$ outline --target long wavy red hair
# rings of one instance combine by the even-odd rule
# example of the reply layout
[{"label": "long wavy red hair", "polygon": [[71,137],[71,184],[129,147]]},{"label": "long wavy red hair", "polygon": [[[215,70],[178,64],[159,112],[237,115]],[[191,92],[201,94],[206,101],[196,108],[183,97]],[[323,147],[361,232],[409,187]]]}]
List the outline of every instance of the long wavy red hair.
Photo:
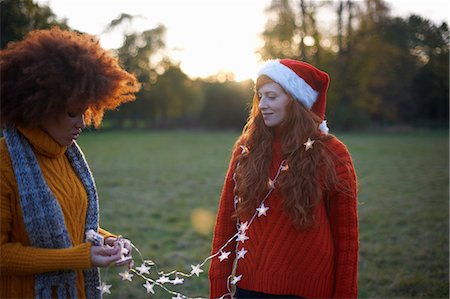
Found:
[{"label": "long wavy red hair", "polygon": [[[331,154],[323,143],[334,136],[324,135],[319,131],[320,118],[291,97],[291,100],[288,105],[286,118],[280,125],[282,154],[290,169],[281,175],[277,181],[276,185],[281,191],[284,202],[284,206],[296,227],[301,228],[310,227],[314,222],[314,208],[324,195],[323,193],[337,185],[338,180]],[[234,151],[239,151],[241,145],[247,146],[250,150],[249,154],[239,156],[239,166],[235,173],[237,182],[236,193],[240,198],[237,210],[238,217],[251,215],[260,202],[267,191],[268,176],[272,155],[272,145],[275,135],[275,129],[266,126],[258,108],[259,100],[257,90],[265,84],[273,81],[268,76],[260,76],[256,82],[252,108],[246,124],[241,135],[234,146]],[[309,138],[314,139],[314,150],[305,151],[304,142]]]}]

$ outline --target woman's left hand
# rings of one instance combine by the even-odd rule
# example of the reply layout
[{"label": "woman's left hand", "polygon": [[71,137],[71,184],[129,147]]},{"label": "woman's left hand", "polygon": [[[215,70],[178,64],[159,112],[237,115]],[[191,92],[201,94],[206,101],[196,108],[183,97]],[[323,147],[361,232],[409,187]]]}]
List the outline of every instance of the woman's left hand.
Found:
[{"label": "woman's left hand", "polygon": [[121,254],[121,258],[115,262],[115,266],[120,266],[129,265],[129,267],[132,267],[132,249],[131,242],[127,239],[120,237],[117,238],[113,237],[109,237],[104,241],[106,245],[113,246],[117,244],[119,244],[121,248],[122,252]]}]

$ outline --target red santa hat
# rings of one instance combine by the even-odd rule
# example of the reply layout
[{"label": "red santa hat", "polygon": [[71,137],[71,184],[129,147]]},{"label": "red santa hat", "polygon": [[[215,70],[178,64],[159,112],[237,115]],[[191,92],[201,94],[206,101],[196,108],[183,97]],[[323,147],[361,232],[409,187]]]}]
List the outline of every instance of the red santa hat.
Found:
[{"label": "red santa hat", "polygon": [[327,134],[329,130],[327,126],[325,118],[326,102],[326,96],[330,80],[328,74],[307,63],[290,59],[278,59],[276,60],[270,60],[264,63],[257,72],[257,77],[264,75],[268,76],[274,81],[279,84],[295,99],[302,103],[305,107],[313,112],[321,118],[322,122],[319,127],[321,131]]}]

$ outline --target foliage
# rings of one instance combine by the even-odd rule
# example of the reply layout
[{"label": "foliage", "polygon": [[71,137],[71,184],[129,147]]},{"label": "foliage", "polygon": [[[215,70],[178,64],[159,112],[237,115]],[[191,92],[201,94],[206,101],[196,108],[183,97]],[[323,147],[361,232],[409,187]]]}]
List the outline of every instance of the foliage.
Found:
[{"label": "foliage", "polygon": [[289,0],[274,0],[266,11],[270,17],[266,25],[266,29],[262,34],[265,43],[264,46],[263,58],[272,57],[276,57],[283,58],[287,57],[294,58],[299,57],[298,52],[298,47],[294,41],[294,36],[296,36],[296,31],[297,27],[295,23],[296,17]]},{"label": "foliage", "polygon": [[2,0],[0,3],[0,48],[4,49],[10,41],[14,41],[22,39],[29,31],[36,29],[46,29],[56,25],[62,28],[68,28],[65,20],[58,20],[56,16],[48,6],[40,6],[31,0]]},{"label": "foliage", "polygon": [[448,99],[449,93],[449,53],[448,49],[449,41],[449,30],[447,24],[443,24],[439,27],[435,26],[428,21],[418,16],[411,16],[408,21],[414,30],[413,43],[413,54],[418,57],[422,63],[413,80],[414,91],[416,98],[414,102],[416,111],[420,112],[420,120],[425,121],[433,120],[442,125],[448,125],[449,111],[449,103]]},{"label": "foliage", "polygon": [[179,66],[169,63],[164,73],[160,75],[150,91],[148,100],[155,102],[155,110],[156,114],[154,118],[154,126],[158,127],[181,126],[192,126],[197,123],[203,104],[203,94],[201,93],[199,83],[191,80],[182,71]]},{"label": "foliage", "polygon": [[[328,94],[327,118],[332,129],[349,129],[398,125],[438,127],[447,127],[449,118],[449,32],[447,23],[437,25],[422,17],[413,15],[407,18],[391,18],[388,2],[381,0],[351,1],[273,0],[267,8],[267,23],[261,35],[264,43],[258,52],[262,59],[279,58],[291,58],[304,60],[328,72],[331,78],[331,84]],[[122,29],[123,45],[114,50],[123,66],[137,76],[142,85],[136,101],[124,105],[105,116],[104,128],[171,128],[176,127],[231,128],[242,128],[252,96],[252,81],[234,82],[230,76],[221,74],[205,79],[192,79],[183,72],[179,63],[166,56],[165,37],[166,29],[163,24],[140,32],[133,30],[133,21],[140,17],[122,13],[106,27],[105,32]],[[48,6],[39,6],[30,0],[0,0],[2,48],[10,41],[22,38],[25,33],[35,28],[47,28],[54,24],[65,26],[65,20],[59,21]],[[321,12],[327,9],[335,12],[335,25],[331,31],[322,28],[318,18]]]},{"label": "foliage", "polygon": [[[320,34],[315,21],[315,15],[320,8],[316,1],[292,0],[273,0],[269,9],[269,18],[262,36],[266,42],[260,50],[263,59],[288,57],[301,58],[329,72],[332,80],[328,99],[329,105],[328,116],[332,123],[341,128],[358,128],[370,125],[403,124],[415,125],[421,123],[448,125],[448,114],[449,32],[446,22],[438,27],[422,17],[413,15],[406,19],[391,18],[385,1],[380,0],[350,1],[336,1],[324,3],[336,11],[337,32],[333,35]],[[289,49],[298,49],[293,53],[287,53],[285,48],[272,46],[283,42]],[[335,40],[326,48],[322,46],[322,40]],[[315,42],[307,46],[301,42],[311,37]],[[282,20],[281,16],[291,16]]]},{"label": "foliage", "polygon": [[[155,261],[163,271],[176,270],[190,271],[190,265],[198,263],[211,252],[212,230],[222,186],[232,148],[239,132],[206,132],[196,131],[142,132],[128,131],[122,132],[83,133],[79,141],[95,177],[100,200],[101,225],[106,229],[130,238],[146,257]],[[448,162],[448,132],[424,132],[402,134],[338,134],[339,138],[347,145],[352,155],[359,180],[359,217],[360,231],[359,298],[449,298],[448,268],[449,260]],[[111,269],[101,276],[113,285],[111,294],[104,298],[143,298],[147,295],[140,279],[134,278],[132,283],[121,280],[117,273],[124,269]],[[205,272],[187,284],[173,288],[193,296],[208,296],[207,266]],[[199,210],[210,217],[210,221],[195,222]],[[156,293],[154,298],[171,298],[166,293]],[[140,263],[138,256],[134,254],[136,264]]]},{"label": "foliage", "polygon": [[[245,124],[248,110],[251,104],[252,90],[252,83],[250,80],[241,84],[231,81],[227,81],[223,83],[216,82],[206,83],[204,85],[205,104],[204,104],[201,116],[201,120],[205,127],[211,129],[227,128],[228,129],[242,129]],[[246,101],[242,99],[248,99]]]}]

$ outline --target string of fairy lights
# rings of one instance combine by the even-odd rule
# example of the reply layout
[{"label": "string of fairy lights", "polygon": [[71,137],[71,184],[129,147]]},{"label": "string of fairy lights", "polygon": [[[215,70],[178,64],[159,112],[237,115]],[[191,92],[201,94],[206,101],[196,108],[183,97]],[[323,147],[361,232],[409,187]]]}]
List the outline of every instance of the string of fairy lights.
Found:
[{"label": "string of fairy lights", "polygon": [[[170,272],[161,271],[156,273],[157,279],[151,269],[157,265],[151,260],[145,259],[138,248],[134,244],[130,244],[138,254],[142,262],[139,266],[134,267],[133,262],[131,267],[123,272],[119,273],[123,281],[127,281],[131,282],[134,276],[142,278],[145,283],[142,285],[148,294],[155,294],[155,286],[172,295],[172,299],[198,299],[202,297],[190,297],[179,292],[172,290],[170,286],[180,285],[184,284],[185,280],[194,277],[198,277],[205,271],[201,268],[209,261],[217,257],[220,262],[228,259],[232,252],[226,250],[230,243],[236,242],[234,251],[235,255],[231,273],[227,279],[227,287],[228,293],[222,295],[220,299],[228,297],[233,298],[236,290],[236,285],[242,278],[242,274],[237,275],[237,269],[238,261],[245,258],[245,255],[249,253],[245,246],[245,242],[251,238],[246,233],[253,222],[258,218],[266,216],[270,207],[265,205],[266,201],[275,188],[275,184],[281,173],[287,171],[289,167],[284,159],[280,164],[276,173],[272,180],[269,176],[268,183],[268,190],[250,220],[243,222],[238,218],[236,221],[237,232],[229,239],[214,253],[204,259],[201,263],[194,265],[190,265],[191,269],[189,273],[174,270]],[[102,237],[93,231],[89,231],[86,235],[88,240],[97,245],[102,243]],[[237,163],[233,176],[234,186],[234,209],[236,209],[241,199],[236,195],[237,182],[236,177],[236,171],[241,163]],[[97,288],[102,294],[111,294],[111,285],[103,281]],[[128,252],[124,246],[123,239],[119,243],[122,248],[122,259],[126,259]],[[312,148],[314,140],[308,139],[304,144],[306,151]],[[241,155],[248,155],[250,151],[246,146],[241,145]]]}]

